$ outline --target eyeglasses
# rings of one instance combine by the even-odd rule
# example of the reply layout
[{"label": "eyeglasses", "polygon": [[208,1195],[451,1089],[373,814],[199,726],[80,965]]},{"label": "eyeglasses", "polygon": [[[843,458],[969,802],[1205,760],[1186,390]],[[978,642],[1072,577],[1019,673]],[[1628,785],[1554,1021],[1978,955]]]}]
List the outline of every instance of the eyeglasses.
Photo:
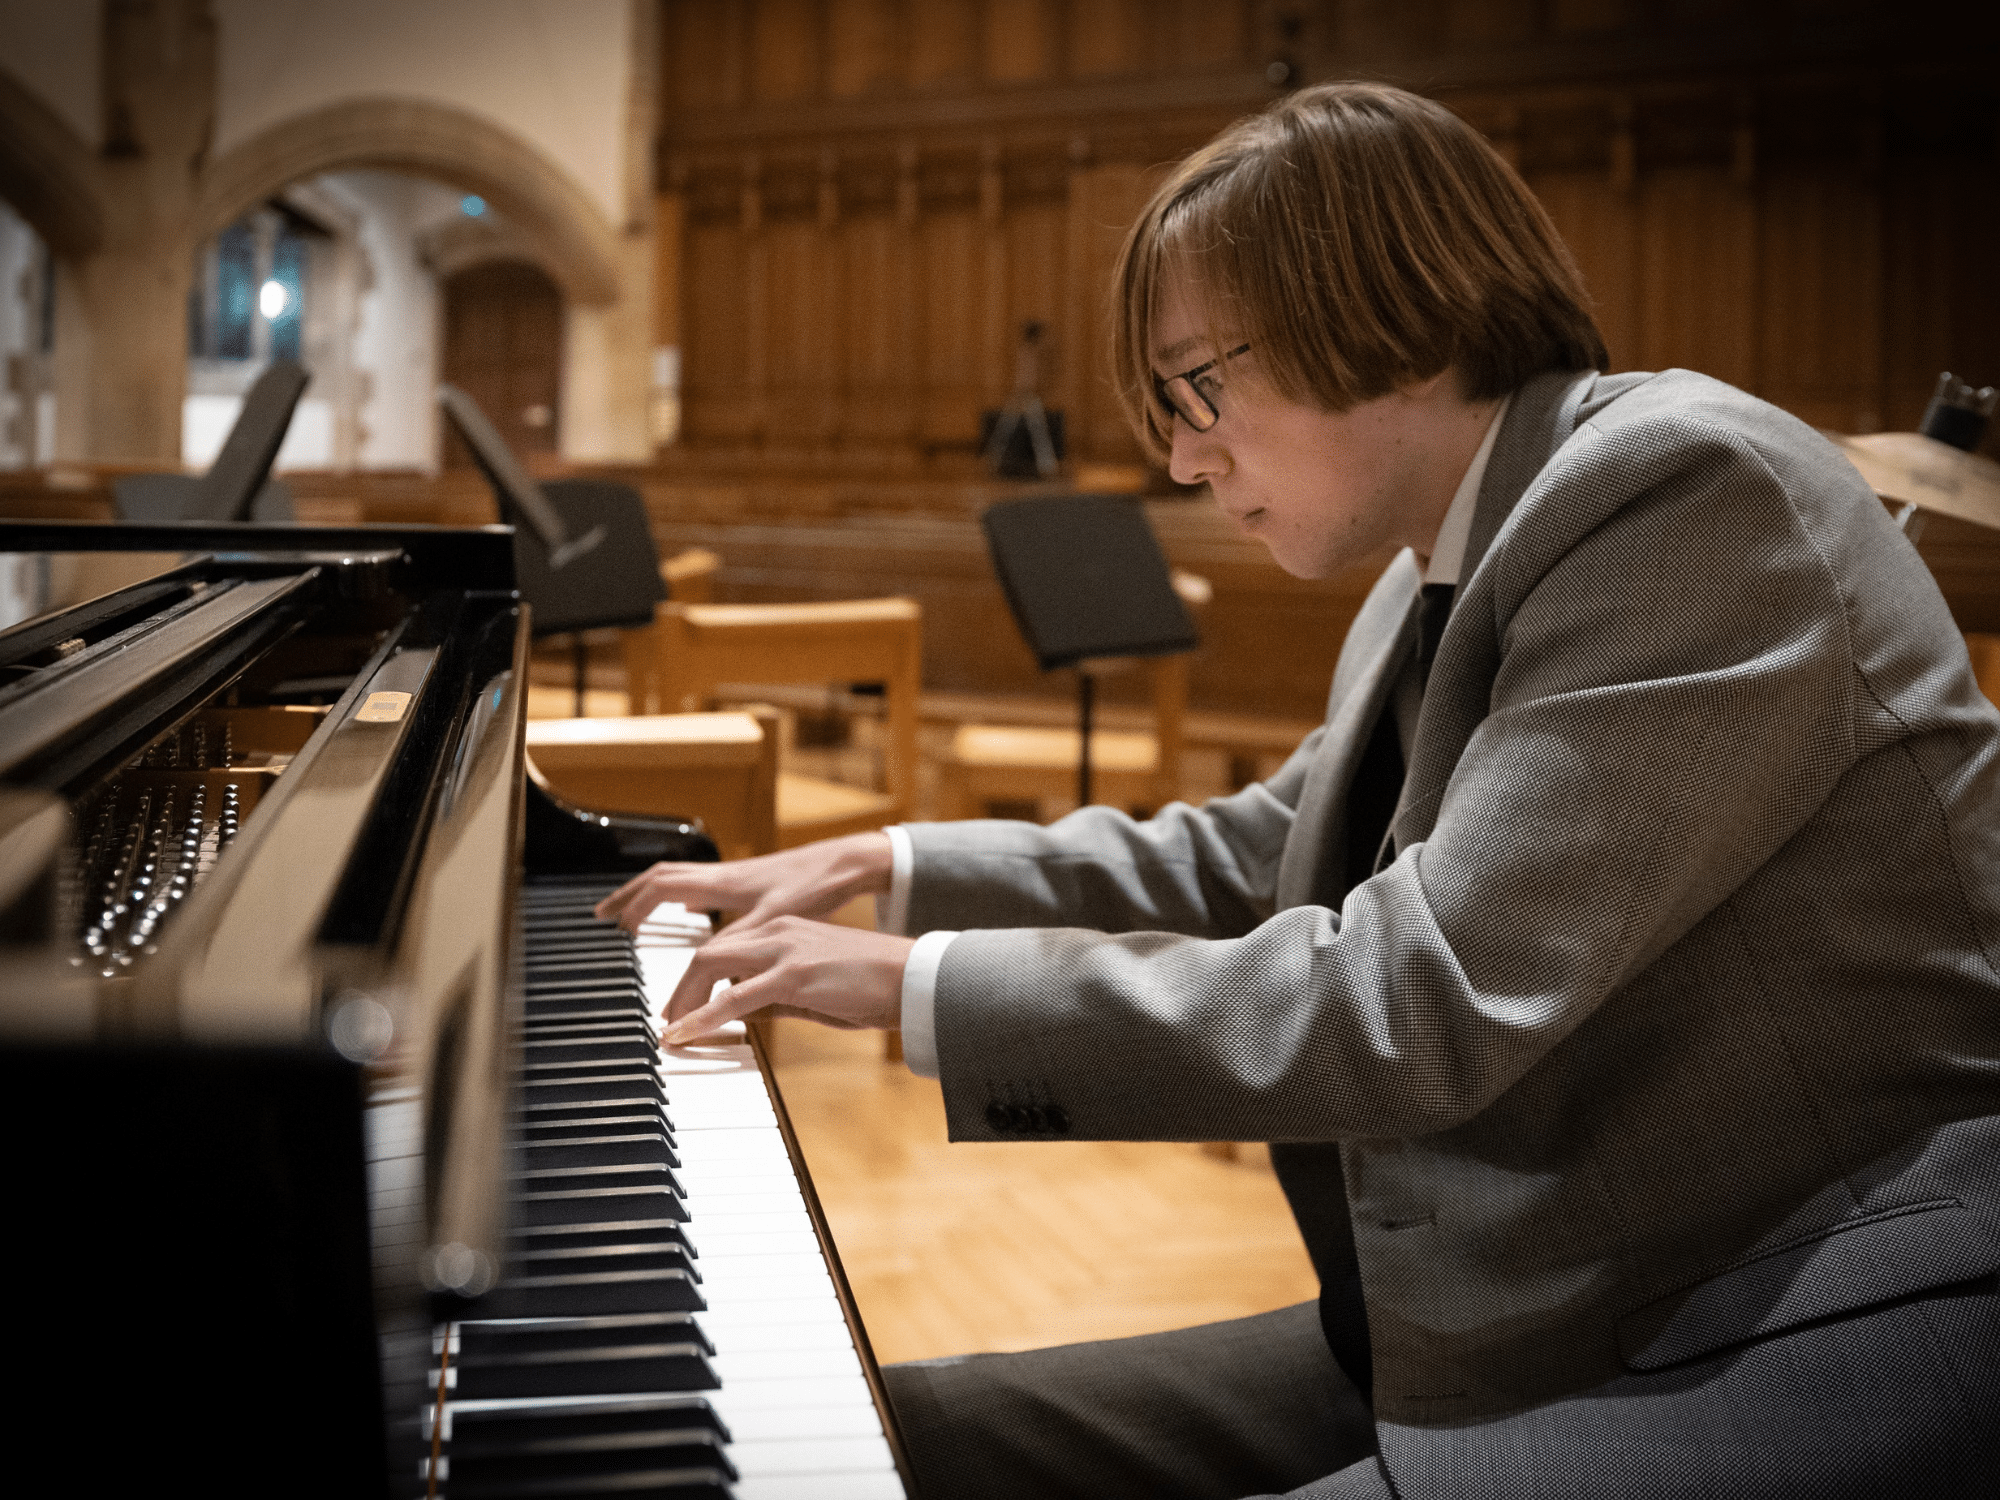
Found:
[{"label": "eyeglasses", "polygon": [[1223,356],[1162,380],[1155,376],[1154,383],[1156,395],[1169,419],[1177,416],[1198,432],[1205,432],[1214,426],[1220,414],[1214,402],[1221,385],[1219,377],[1211,374],[1219,365],[1248,351],[1250,345],[1246,343],[1226,352]]}]

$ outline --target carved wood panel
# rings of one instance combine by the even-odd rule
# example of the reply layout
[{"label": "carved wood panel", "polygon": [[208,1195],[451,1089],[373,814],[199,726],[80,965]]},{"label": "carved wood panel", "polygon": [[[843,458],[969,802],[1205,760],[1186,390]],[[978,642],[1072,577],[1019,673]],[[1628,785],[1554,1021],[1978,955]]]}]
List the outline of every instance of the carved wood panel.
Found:
[{"label": "carved wood panel", "polygon": [[665,0],[662,171],[686,209],[680,292],[688,443],[815,454],[971,452],[980,410],[1006,399],[1021,321],[1044,321],[1043,400],[1066,411],[1073,456],[1115,462],[1138,456],[1105,378],[1109,269],[1120,238],[1165,165],[1275,94],[1268,81],[1367,73],[1433,88],[1519,166],[1578,258],[1617,369],[1692,366],[1767,396],[1814,423],[1851,430],[1913,425],[1939,368],[2000,380],[2000,282],[1986,268],[2000,223],[1994,151],[1995,83],[1882,0],[1684,0],[1648,7],[1621,0],[1336,0],[1280,6],[1265,0]]}]

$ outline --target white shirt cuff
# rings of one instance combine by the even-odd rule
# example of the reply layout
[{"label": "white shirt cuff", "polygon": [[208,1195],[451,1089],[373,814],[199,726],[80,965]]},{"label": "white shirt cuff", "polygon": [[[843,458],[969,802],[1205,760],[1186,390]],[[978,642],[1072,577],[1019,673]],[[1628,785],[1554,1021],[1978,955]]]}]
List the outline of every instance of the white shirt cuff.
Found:
[{"label": "white shirt cuff", "polygon": [[901,989],[901,1028],[905,1063],[915,1075],[936,1079],[940,1072],[935,1031],[935,990],[938,971],[944,952],[959,933],[940,930],[929,932],[918,938],[907,960]]},{"label": "white shirt cuff", "polygon": [[909,899],[914,862],[913,846],[906,831],[899,825],[890,825],[883,830],[888,837],[892,848],[891,886],[887,895],[876,902],[876,929],[881,932],[903,936],[907,927]]}]

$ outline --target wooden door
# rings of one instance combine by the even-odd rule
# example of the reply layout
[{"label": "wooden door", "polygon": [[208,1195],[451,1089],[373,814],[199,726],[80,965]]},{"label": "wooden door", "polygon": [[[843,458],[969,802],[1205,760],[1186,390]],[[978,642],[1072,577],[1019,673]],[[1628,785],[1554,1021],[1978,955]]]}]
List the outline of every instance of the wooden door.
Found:
[{"label": "wooden door", "polygon": [[[558,448],[562,311],[560,294],[550,278],[534,266],[517,262],[496,262],[459,271],[445,282],[444,380],[468,392],[516,454],[551,453]],[[444,462],[448,468],[470,467],[472,459],[461,440],[446,428]]]}]

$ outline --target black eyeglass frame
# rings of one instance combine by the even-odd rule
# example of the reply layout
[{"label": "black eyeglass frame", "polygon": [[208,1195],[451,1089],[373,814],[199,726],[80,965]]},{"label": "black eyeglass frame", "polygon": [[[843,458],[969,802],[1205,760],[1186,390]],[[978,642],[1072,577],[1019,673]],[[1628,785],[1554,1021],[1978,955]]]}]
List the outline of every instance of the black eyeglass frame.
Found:
[{"label": "black eyeglass frame", "polygon": [[1219,421],[1220,413],[1213,403],[1194,383],[1196,379],[1225,362],[1247,352],[1252,346],[1246,342],[1214,359],[1164,379],[1154,377],[1155,394],[1170,422],[1177,416],[1197,432],[1207,432]]}]

